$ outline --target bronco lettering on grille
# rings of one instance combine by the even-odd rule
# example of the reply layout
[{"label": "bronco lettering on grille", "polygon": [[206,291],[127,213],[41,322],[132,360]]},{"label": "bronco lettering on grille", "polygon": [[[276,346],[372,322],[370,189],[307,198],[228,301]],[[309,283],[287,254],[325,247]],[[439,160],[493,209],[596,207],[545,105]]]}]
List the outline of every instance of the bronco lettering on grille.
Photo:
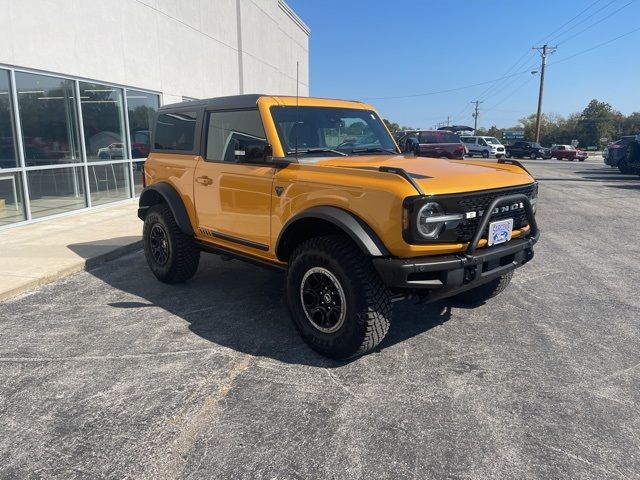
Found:
[{"label": "bronco lettering on grille", "polygon": [[[495,214],[508,212],[523,209],[525,205],[521,202],[499,207],[496,207],[491,213],[492,215]],[[466,211],[465,218],[468,219],[479,217],[482,217],[485,211],[483,210],[467,212]]]}]

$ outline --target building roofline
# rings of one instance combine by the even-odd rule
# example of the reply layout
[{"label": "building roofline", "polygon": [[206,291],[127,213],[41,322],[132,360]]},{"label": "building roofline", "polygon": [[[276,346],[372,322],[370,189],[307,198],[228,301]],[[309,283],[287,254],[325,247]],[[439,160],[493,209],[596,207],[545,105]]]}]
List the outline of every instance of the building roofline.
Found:
[{"label": "building roofline", "polygon": [[291,8],[284,0],[278,0],[278,5],[282,11],[294,21],[301,29],[308,37],[310,34],[310,28],[306,24]]}]

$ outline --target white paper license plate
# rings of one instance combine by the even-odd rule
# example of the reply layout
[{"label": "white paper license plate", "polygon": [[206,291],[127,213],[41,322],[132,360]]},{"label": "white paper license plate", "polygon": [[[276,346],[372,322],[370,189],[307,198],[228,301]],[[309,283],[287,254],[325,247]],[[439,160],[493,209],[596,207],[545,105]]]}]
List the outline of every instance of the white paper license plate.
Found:
[{"label": "white paper license plate", "polygon": [[513,227],[513,219],[512,218],[504,220],[489,223],[489,227],[488,244],[490,246],[499,244],[504,243],[510,240],[511,238]]}]

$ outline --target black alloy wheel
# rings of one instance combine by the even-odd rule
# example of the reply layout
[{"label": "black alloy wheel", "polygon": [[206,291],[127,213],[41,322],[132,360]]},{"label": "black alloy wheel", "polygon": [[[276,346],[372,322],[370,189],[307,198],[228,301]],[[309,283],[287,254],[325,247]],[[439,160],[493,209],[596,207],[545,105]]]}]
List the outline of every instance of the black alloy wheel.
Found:
[{"label": "black alloy wheel", "polygon": [[341,327],[346,317],[345,300],[344,290],[334,275],[327,269],[320,267],[315,267],[307,271],[302,280],[300,288],[300,297],[306,317],[313,327],[324,333],[333,333]]},{"label": "black alloy wheel", "polygon": [[154,260],[159,265],[165,265],[169,258],[170,253],[168,240],[166,232],[161,224],[157,223],[152,226],[149,236],[150,249]]}]

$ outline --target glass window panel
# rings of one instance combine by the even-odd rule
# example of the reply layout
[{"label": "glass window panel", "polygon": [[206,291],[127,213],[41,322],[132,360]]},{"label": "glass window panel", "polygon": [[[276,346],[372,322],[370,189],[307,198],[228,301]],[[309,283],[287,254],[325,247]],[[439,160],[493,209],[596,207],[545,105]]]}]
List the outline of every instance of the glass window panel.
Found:
[{"label": "glass window panel", "polygon": [[264,147],[267,143],[261,119],[257,110],[245,110],[241,111],[235,111],[213,112],[209,114],[206,159],[211,160],[238,161],[244,157],[237,156],[237,152],[244,151],[248,149]]},{"label": "glass window panel", "polygon": [[128,157],[124,134],[123,99],[122,89],[88,82],[79,82],[85,146],[88,161],[120,160]]},{"label": "glass window panel", "polygon": [[144,161],[139,161],[137,162],[133,162],[133,170],[134,192],[135,196],[139,196],[143,189],[143,175]]},{"label": "glass window panel", "polygon": [[192,151],[194,148],[194,140],[197,115],[195,112],[177,112],[159,115],[156,123],[155,142],[154,148],[159,150]]},{"label": "glass window panel", "polygon": [[74,96],[74,81],[41,75],[19,72],[15,72],[16,83],[25,154],[25,161],[27,166],[33,166],[80,162],[78,127]]},{"label": "glass window panel", "polygon": [[24,207],[23,203],[21,173],[2,173],[0,170],[0,226],[22,221],[26,219],[24,212]]},{"label": "glass window panel", "polygon": [[59,168],[43,170],[28,171],[27,174],[32,218],[39,218],[80,209],[85,207],[83,168],[73,168]]},{"label": "glass window panel", "polygon": [[159,109],[159,96],[134,90],[127,89],[126,93],[127,97],[128,115],[132,154],[132,158],[146,158],[150,150],[150,133],[154,113]]},{"label": "glass window panel", "polygon": [[19,166],[18,158],[16,150],[10,88],[9,77],[9,72],[5,70],[0,69],[0,169],[5,168],[15,168]]},{"label": "glass window panel", "polygon": [[123,163],[96,165],[88,165],[89,186],[92,205],[94,206],[126,199],[130,197],[130,189],[129,162]]}]

